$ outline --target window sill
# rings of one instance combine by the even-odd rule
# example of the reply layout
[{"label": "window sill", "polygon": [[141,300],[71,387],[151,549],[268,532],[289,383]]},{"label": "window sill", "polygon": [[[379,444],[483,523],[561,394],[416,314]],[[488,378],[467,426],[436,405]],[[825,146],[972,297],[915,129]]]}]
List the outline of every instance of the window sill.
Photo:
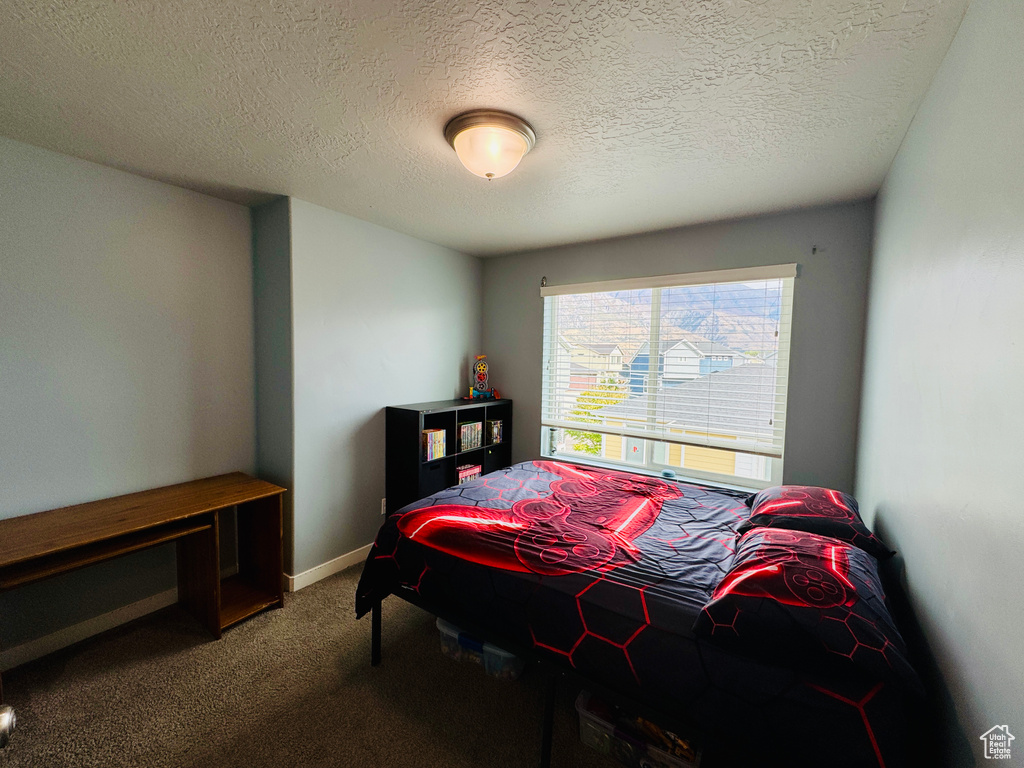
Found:
[{"label": "window sill", "polygon": [[773,486],[772,481],[765,481],[751,480],[749,485],[742,485],[719,480],[691,476],[677,472],[672,467],[668,470],[673,472],[673,476],[667,477],[660,471],[643,466],[631,466],[612,463],[573,454],[558,454],[550,455],[542,454],[542,459],[558,461],[623,472],[631,472],[637,474],[671,480],[714,488],[720,488],[733,491],[752,493]]}]

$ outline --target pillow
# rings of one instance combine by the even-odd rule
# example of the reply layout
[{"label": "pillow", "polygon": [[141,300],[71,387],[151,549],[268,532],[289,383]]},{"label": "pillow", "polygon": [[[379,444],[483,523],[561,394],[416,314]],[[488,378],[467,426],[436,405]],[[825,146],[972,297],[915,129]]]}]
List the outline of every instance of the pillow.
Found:
[{"label": "pillow", "polygon": [[919,679],[907,659],[907,649],[887,609],[875,559],[862,550],[839,540],[806,532],[762,527],[741,537],[733,565],[697,618],[693,632],[733,651],[774,663],[788,663],[803,669],[811,660],[844,665],[843,657],[876,679],[900,681],[912,690],[921,691]]},{"label": "pillow", "polygon": [[866,527],[860,518],[857,501],[851,496],[835,490],[810,486],[786,485],[769,488],[747,497],[746,504],[751,507],[751,517],[739,526],[738,532],[742,534],[759,527],[781,528],[803,531],[836,538],[859,547],[879,559],[887,559],[896,554]]}]

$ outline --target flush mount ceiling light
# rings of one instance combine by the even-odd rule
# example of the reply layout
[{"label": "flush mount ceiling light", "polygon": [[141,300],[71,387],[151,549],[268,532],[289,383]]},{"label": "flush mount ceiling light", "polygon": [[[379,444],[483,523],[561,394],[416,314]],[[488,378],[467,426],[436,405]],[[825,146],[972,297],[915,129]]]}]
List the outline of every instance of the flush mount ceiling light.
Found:
[{"label": "flush mount ceiling light", "polygon": [[516,168],[522,158],[535,145],[536,137],[531,125],[513,115],[495,110],[475,110],[458,116],[449,121],[444,130],[445,138],[454,149],[463,165],[472,173],[488,180],[504,176]]}]

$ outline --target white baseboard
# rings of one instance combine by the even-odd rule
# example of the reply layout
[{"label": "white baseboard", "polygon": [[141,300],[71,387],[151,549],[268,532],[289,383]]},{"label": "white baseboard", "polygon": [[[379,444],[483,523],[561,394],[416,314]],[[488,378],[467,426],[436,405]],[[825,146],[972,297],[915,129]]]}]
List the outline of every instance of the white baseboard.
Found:
[{"label": "white baseboard", "polygon": [[177,587],[152,596],[28,642],[0,651],[0,671],[5,671],[24,664],[155,611],[177,603],[178,599]]},{"label": "white baseboard", "polygon": [[360,548],[296,575],[285,574],[285,588],[291,593],[319,581],[365,560],[373,544],[368,544]]}]

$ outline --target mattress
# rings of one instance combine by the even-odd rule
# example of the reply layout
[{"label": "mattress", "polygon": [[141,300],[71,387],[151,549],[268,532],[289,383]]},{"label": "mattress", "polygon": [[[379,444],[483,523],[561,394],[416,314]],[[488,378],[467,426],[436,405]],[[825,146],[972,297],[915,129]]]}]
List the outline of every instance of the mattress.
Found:
[{"label": "mattress", "polygon": [[739,727],[746,745],[771,744],[794,764],[816,765],[828,754],[831,765],[898,765],[901,760],[902,695],[894,686],[865,676],[861,670],[831,661],[774,661],[738,654],[693,633],[695,621],[734,561],[738,526],[750,516],[744,501],[747,494],[634,474],[548,461],[524,462],[440,492],[397,511],[383,525],[366,562],[357,591],[356,608],[360,617],[388,594],[409,594],[455,621],[464,616],[467,622],[614,691],[693,724],[699,731],[730,740]]}]

